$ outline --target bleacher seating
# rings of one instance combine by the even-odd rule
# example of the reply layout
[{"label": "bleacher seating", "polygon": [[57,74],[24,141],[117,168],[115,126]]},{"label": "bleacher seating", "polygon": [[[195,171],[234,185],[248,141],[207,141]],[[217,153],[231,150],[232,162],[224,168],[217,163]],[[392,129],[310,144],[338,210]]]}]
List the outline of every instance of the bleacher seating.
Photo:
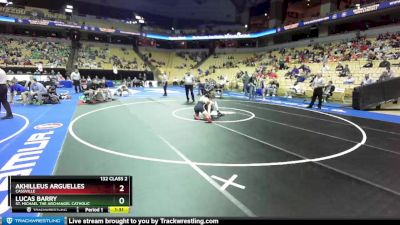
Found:
[{"label": "bleacher seating", "polygon": [[65,68],[71,51],[70,41],[65,40],[55,39],[33,38],[10,36],[2,36],[0,39],[0,65],[11,67],[36,67],[36,64],[41,63],[44,68]]},{"label": "bleacher seating", "polygon": [[[277,73],[280,86],[279,94],[283,95],[286,91],[296,81],[293,79],[285,79],[284,75],[294,67],[298,67],[304,64],[310,67],[312,75],[321,71],[326,81],[332,80],[336,88],[336,90],[332,99],[343,101],[344,97],[350,97],[354,87],[359,86],[365,74],[368,73],[373,80],[377,80],[386,68],[379,68],[378,65],[382,61],[383,57],[387,57],[390,64],[399,63],[400,51],[400,35],[385,35],[375,38],[365,38],[343,42],[336,42],[328,44],[311,46],[306,46],[283,50],[277,50],[269,52],[245,53],[219,53],[209,56],[199,67],[194,69],[188,68],[177,69],[171,73],[175,76],[170,76],[170,80],[174,77],[181,78],[185,72],[190,71],[195,75],[201,78],[211,78],[215,79],[222,75],[227,77],[234,85],[230,85],[231,87],[241,82],[235,75],[241,71],[246,71],[250,74],[254,73],[257,68],[264,68],[264,72],[271,70]],[[334,70],[340,61],[343,66],[348,65],[352,75],[355,80],[353,84],[344,84],[346,77],[339,77],[339,72]],[[167,53],[158,55],[153,53],[153,57],[157,60],[165,60],[166,66],[158,66],[165,71],[169,71],[171,58]],[[370,50],[374,52],[376,59],[372,60],[373,68],[362,68],[369,60]],[[279,69],[279,60],[284,60],[288,69]],[[396,75],[400,74],[399,66],[392,66],[392,69]],[[306,84],[307,94],[310,95],[312,89]],[[323,70],[323,60],[329,69]],[[307,84],[311,81],[309,77],[305,82]]]},{"label": "bleacher seating", "polygon": [[120,70],[127,70],[142,71],[146,69],[146,67],[143,61],[132,48],[131,46],[99,43],[83,42],[82,47],[79,51],[78,64],[78,68],[83,69],[99,69],[112,70],[114,65]]},{"label": "bleacher seating", "polygon": [[160,72],[163,72],[169,75],[169,79],[172,83],[173,78],[176,77],[179,79],[183,77],[184,73],[189,71],[194,72],[196,71],[195,66],[206,57],[206,50],[202,50],[189,52],[181,51],[169,51],[152,48],[141,48],[140,51],[147,61],[160,70]]}]

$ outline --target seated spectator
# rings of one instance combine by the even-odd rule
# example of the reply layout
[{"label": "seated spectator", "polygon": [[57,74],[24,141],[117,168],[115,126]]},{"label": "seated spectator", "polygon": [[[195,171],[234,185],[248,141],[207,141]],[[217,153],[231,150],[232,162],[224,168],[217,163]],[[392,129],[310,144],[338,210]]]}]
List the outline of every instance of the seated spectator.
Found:
[{"label": "seated spectator", "polygon": [[329,66],[325,63],[323,63],[323,66],[321,70],[322,73],[325,73],[329,71]]},{"label": "seated spectator", "polygon": [[306,76],[310,73],[311,73],[311,71],[310,67],[305,65],[306,64],[302,64],[299,68],[300,69],[304,72]]},{"label": "seated spectator", "polygon": [[365,74],[365,75],[360,85],[362,86],[364,85],[368,85],[373,83],[374,81],[371,79],[369,74]]},{"label": "seated spectator", "polygon": [[303,74],[302,74],[296,78],[296,83],[295,84],[304,82],[306,80],[306,76]]},{"label": "seated spectator", "polygon": [[381,68],[385,68],[390,67],[390,62],[388,61],[387,60],[385,56],[382,62],[380,62],[379,67]]},{"label": "seated spectator", "polygon": [[274,72],[271,70],[269,70],[268,74],[267,72],[267,77],[270,79],[277,79],[278,77],[278,75]]},{"label": "seated spectator", "polygon": [[335,90],[335,86],[334,86],[332,81],[329,81],[327,86],[324,87],[323,95],[325,98],[323,99],[327,102],[329,98],[333,95],[333,93]]},{"label": "seated spectator", "polygon": [[274,79],[270,81],[267,87],[267,96],[270,96],[272,94],[273,97],[275,97],[277,93],[277,91],[279,87],[279,82],[275,79]]},{"label": "seated spectator", "polygon": [[345,77],[350,75],[351,74],[348,64],[346,64],[345,68],[339,73],[339,77]]},{"label": "seated spectator", "polygon": [[372,68],[373,67],[373,63],[371,60],[367,62],[363,67],[364,68]]},{"label": "seated spectator", "polygon": [[290,74],[290,77],[288,78],[292,79],[293,77],[297,78],[297,77],[300,73],[299,69],[295,67],[294,67]]},{"label": "seated spectator", "polygon": [[349,74],[345,81],[342,83],[347,84],[354,84],[355,80],[352,76],[353,75]]},{"label": "seated spectator", "polygon": [[386,81],[390,79],[394,78],[393,73],[391,73],[388,71],[384,71],[379,78],[379,80],[377,81],[383,82],[381,81]]},{"label": "seated spectator", "polygon": [[61,74],[59,71],[56,75],[57,76],[57,80],[60,81],[66,80],[65,79]]},{"label": "seated spectator", "polygon": [[286,68],[285,63],[286,62],[282,59],[280,59],[279,62],[279,69],[282,70]]},{"label": "seated spectator", "polygon": [[299,83],[297,82],[292,86],[290,87],[286,93],[286,97],[288,98],[292,98],[292,95],[296,94],[297,95],[304,95],[305,93],[304,87],[303,83]]},{"label": "seated spectator", "polygon": [[174,77],[173,82],[173,86],[178,86],[179,85],[178,81],[179,81],[177,77]]},{"label": "seated spectator", "polygon": [[83,91],[85,91],[89,89],[88,85],[88,81],[87,80],[83,75],[80,81],[80,85]]},{"label": "seated spectator", "polygon": [[336,67],[336,71],[342,71],[344,69],[343,65],[339,62],[337,66]]},{"label": "seated spectator", "polygon": [[14,75],[11,81],[14,83],[18,83],[18,81]]}]

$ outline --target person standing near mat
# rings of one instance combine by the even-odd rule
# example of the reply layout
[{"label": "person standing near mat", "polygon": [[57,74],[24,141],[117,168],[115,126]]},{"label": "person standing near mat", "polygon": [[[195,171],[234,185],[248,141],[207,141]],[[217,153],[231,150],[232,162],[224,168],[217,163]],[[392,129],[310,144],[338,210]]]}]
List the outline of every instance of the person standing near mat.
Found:
[{"label": "person standing near mat", "polygon": [[324,84],[324,80],[321,73],[318,73],[314,79],[311,85],[313,88],[314,89],[312,98],[311,102],[307,108],[312,108],[312,107],[314,104],[317,97],[318,97],[318,109],[321,109],[322,105],[322,100]]},{"label": "person standing near mat", "polygon": [[162,73],[162,77],[161,78],[163,86],[164,91],[164,95],[162,96],[167,96],[168,79],[168,76],[165,74],[167,73]]},{"label": "person standing near mat", "polygon": [[191,94],[192,102],[196,101],[194,99],[193,87],[195,80],[193,75],[189,72],[187,72],[184,78],[185,89],[187,100],[188,103],[189,101],[189,90]]},{"label": "person standing near mat", "polygon": [[81,79],[80,74],[78,70],[79,69],[74,69],[76,70],[71,73],[71,78],[73,82],[74,88],[76,93],[78,93],[78,89],[80,94],[81,91],[82,93],[80,81]]},{"label": "person standing near mat", "polygon": [[0,67],[0,112],[1,110],[1,106],[2,104],[6,111],[6,116],[2,117],[1,119],[3,120],[8,119],[12,119],[13,117],[13,116],[10,105],[7,99],[8,88],[7,85],[7,77],[6,72],[2,69]]}]

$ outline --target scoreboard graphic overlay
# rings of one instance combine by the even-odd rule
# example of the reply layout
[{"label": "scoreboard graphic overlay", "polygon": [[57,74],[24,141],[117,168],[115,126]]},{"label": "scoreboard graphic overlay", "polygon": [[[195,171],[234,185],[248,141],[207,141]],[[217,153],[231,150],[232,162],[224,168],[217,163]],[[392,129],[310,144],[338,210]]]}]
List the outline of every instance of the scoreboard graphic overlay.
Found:
[{"label": "scoreboard graphic overlay", "polygon": [[130,176],[49,176],[11,176],[9,179],[9,205],[14,213],[31,213],[119,213],[129,213],[132,202],[132,177]]}]

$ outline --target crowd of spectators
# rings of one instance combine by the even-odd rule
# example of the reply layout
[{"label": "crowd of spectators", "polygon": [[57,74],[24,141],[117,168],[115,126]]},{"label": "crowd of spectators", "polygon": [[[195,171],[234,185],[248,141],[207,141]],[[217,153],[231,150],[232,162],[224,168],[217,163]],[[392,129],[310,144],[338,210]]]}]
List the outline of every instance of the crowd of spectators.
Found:
[{"label": "crowd of spectators", "polygon": [[105,65],[110,65],[119,69],[132,70],[142,70],[146,67],[144,63],[138,61],[135,57],[130,57],[129,52],[126,48],[120,48],[121,55],[112,54],[109,47],[93,47],[89,45],[85,45],[87,46],[82,47],[79,52],[78,65],[79,68],[102,69],[107,69]]},{"label": "crowd of spectators", "polygon": [[71,47],[67,44],[62,42],[52,41],[46,41],[38,39],[28,39],[5,37],[0,37],[0,64],[16,66],[36,66],[37,63],[41,63],[45,67],[65,67],[67,63],[69,56],[71,52]]}]

